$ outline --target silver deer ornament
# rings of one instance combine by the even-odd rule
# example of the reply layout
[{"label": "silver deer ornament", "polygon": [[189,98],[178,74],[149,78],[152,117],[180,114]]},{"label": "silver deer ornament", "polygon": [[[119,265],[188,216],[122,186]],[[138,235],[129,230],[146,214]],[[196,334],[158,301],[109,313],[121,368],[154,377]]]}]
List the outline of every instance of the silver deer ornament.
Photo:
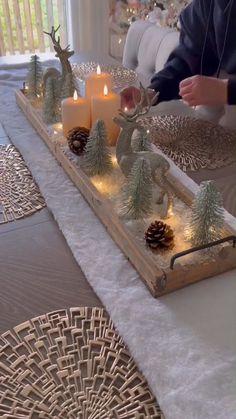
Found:
[{"label": "silver deer ornament", "polygon": [[69,59],[74,53],[74,51],[70,50],[70,46],[68,45],[64,48],[61,47],[60,40],[60,36],[55,37],[60,27],[60,25],[55,29],[53,25],[50,33],[45,31],[43,32],[50,37],[56,54],[55,56],[59,58],[61,65],[61,74],[57,69],[53,68],[48,68],[45,72],[43,78],[43,82],[44,92],[45,94],[45,88],[47,80],[50,77],[56,78],[61,85],[62,86],[65,82],[68,75],[73,74],[71,65]]},{"label": "silver deer ornament", "polygon": [[157,95],[151,100],[148,93],[147,89],[144,89],[142,85],[140,85],[141,98],[139,102],[135,104],[135,108],[130,112],[126,112],[122,110],[119,110],[119,116],[114,117],[114,122],[121,127],[121,130],[117,141],[116,150],[116,155],[117,161],[123,173],[127,177],[129,175],[133,165],[138,158],[142,157],[148,160],[150,164],[152,177],[153,181],[159,186],[160,192],[157,203],[159,204],[163,204],[164,195],[167,195],[167,206],[166,211],[162,214],[162,218],[166,218],[168,217],[173,206],[173,197],[171,193],[168,189],[168,183],[165,175],[170,167],[169,162],[160,154],[149,151],[144,151],[134,152],[131,145],[132,136],[135,130],[137,130],[144,135],[146,134],[146,129],[136,120],[147,113],[156,99]]}]

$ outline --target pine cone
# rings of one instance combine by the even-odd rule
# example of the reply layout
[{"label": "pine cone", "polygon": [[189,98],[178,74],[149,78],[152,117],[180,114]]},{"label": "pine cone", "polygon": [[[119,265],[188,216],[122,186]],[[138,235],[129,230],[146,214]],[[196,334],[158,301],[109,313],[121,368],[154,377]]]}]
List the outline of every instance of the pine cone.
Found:
[{"label": "pine cone", "polygon": [[79,155],[83,154],[86,145],[89,137],[89,131],[87,128],[83,127],[75,127],[69,131],[67,135],[68,145],[70,149],[74,154]]},{"label": "pine cone", "polygon": [[163,249],[169,249],[173,248],[174,244],[174,235],[173,231],[170,226],[161,221],[153,221],[155,222],[151,223],[149,227],[145,233],[145,239],[147,244],[150,248],[154,250]]}]

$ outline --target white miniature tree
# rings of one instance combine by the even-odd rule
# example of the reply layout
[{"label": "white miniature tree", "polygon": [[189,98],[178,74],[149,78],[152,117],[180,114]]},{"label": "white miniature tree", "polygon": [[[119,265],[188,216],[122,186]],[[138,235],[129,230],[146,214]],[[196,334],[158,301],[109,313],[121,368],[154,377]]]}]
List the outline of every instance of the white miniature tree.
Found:
[{"label": "white miniature tree", "polygon": [[48,124],[52,124],[57,122],[60,121],[60,87],[57,79],[53,77],[49,77],[47,80],[46,85],[44,101],[43,108],[43,117],[44,121]]},{"label": "white miniature tree", "polygon": [[27,90],[27,95],[33,97],[37,97],[41,95],[42,91],[42,79],[43,75],[42,66],[40,60],[40,58],[36,55],[32,55],[31,58],[29,65],[28,73],[26,78]]},{"label": "white miniature tree", "polygon": [[110,173],[113,168],[111,154],[109,149],[107,145],[107,134],[105,124],[103,120],[97,120],[92,129],[87,143],[85,149],[84,159],[83,166],[85,170],[90,176],[101,175],[105,175]]},{"label": "white miniature tree", "polygon": [[151,170],[149,161],[141,157],[134,164],[129,175],[127,183],[123,189],[122,198],[122,214],[129,217],[133,219],[143,219],[149,216],[152,212],[152,181]]},{"label": "white miniature tree", "polygon": [[134,134],[132,137],[132,143],[131,143],[133,151],[135,152],[146,151],[152,151],[149,133],[146,129],[143,128],[139,130],[135,130]]},{"label": "white miniature tree", "polygon": [[193,246],[203,245],[221,238],[224,218],[223,210],[223,206],[221,194],[217,190],[213,181],[206,181],[201,183],[199,191],[193,203],[192,208],[192,212],[190,224],[190,228],[191,242]]}]

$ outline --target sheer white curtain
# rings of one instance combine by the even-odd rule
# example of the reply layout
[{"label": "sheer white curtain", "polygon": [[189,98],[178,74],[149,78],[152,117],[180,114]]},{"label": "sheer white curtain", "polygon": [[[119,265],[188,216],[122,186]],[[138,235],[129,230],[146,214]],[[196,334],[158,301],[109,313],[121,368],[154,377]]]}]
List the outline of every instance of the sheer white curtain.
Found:
[{"label": "sheer white curtain", "polygon": [[83,52],[93,52],[105,54],[108,54],[109,44],[109,0],[67,0],[68,30],[69,41],[76,53]]}]

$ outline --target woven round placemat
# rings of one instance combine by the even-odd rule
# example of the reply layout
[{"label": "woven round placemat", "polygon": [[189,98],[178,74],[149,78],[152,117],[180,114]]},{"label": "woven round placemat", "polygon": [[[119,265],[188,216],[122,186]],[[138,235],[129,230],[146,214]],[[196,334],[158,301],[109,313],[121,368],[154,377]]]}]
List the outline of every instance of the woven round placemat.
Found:
[{"label": "woven round placemat", "polygon": [[142,125],[150,131],[150,135],[151,141],[161,149],[167,156],[173,160],[176,165],[186,172],[188,170],[193,171],[204,168],[213,169],[225,166],[236,162],[236,133],[220,126],[207,121],[185,116],[164,115],[160,116],[146,117],[139,120]]},{"label": "woven round placemat", "polygon": [[[111,74],[113,82],[113,89],[119,91],[128,86],[134,85],[137,81],[137,75],[134,70],[129,69],[121,65],[100,64],[102,72]],[[90,73],[95,72],[99,63],[95,62],[87,62],[79,64],[72,64],[73,74],[74,72],[75,77],[84,82],[86,78]]]},{"label": "woven round placemat", "polygon": [[16,220],[30,215],[46,206],[45,202],[38,187],[18,150],[12,145],[0,145],[0,224]]},{"label": "woven round placemat", "polygon": [[145,379],[138,370],[133,359],[128,351],[106,312],[102,309],[81,307],[55,311],[29,320],[2,335],[0,339],[0,353],[1,357],[0,372],[0,418],[29,419],[39,418],[50,419],[113,419],[118,418],[165,419],[149,388]]}]

